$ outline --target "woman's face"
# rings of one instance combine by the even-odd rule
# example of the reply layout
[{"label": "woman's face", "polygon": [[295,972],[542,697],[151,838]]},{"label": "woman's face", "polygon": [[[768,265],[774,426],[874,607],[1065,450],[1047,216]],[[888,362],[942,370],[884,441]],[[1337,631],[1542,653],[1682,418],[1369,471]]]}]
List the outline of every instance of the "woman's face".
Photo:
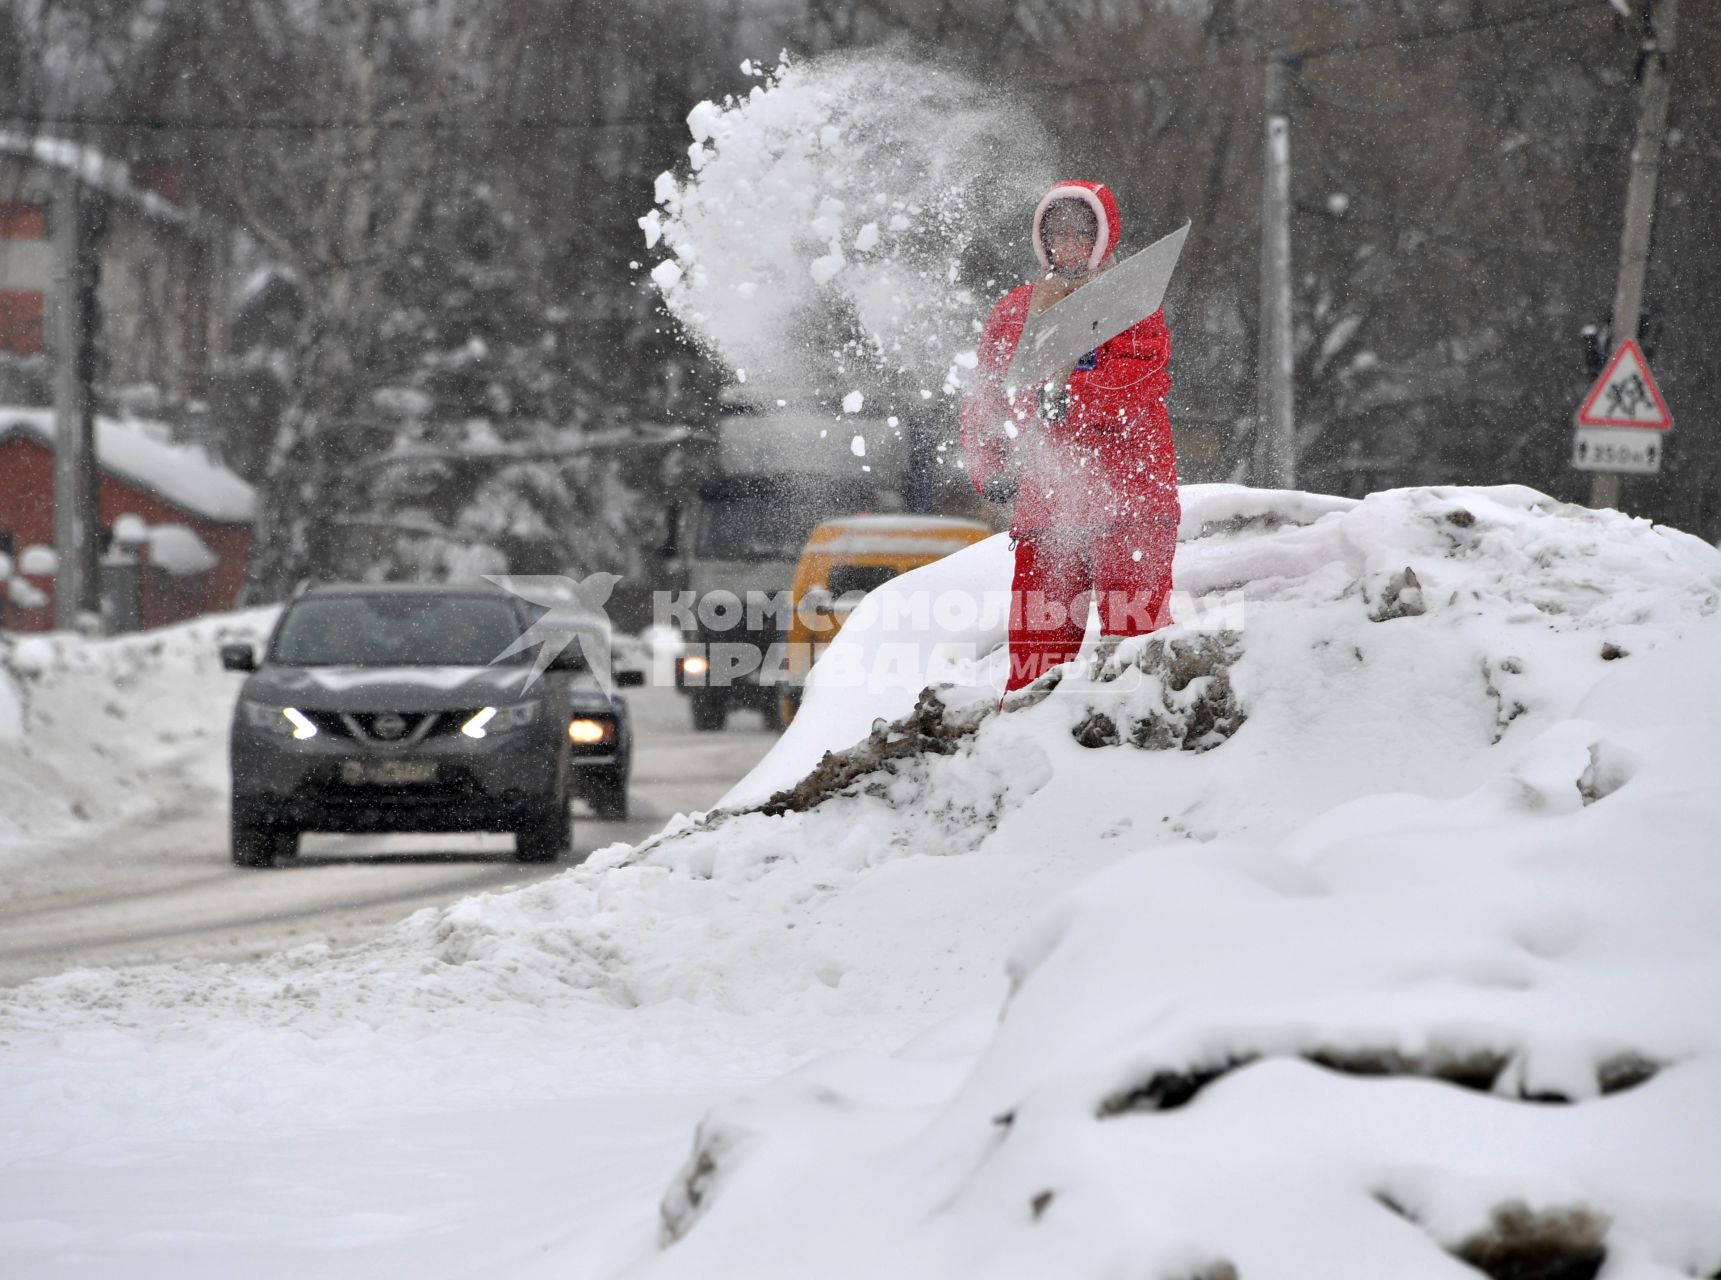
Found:
[{"label": "woman's face", "polygon": [[1097,238],[1097,225],[1092,211],[1082,204],[1072,201],[1059,201],[1047,211],[1042,227],[1048,257],[1054,270],[1061,272],[1077,272],[1086,268]]}]

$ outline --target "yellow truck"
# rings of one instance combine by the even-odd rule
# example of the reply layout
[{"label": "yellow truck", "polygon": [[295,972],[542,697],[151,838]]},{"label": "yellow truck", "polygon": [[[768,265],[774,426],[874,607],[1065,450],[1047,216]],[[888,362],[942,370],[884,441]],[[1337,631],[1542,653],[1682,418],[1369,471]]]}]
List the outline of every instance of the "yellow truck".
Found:
[{"label": "yellow truck", "polygon": [[801,552],[792,581],[787,640],[788,682],[782,687],[780,713],[784,725],[790,722],[799,706],[802,688],[813,663],[866,594],[894,577],[991,536],[994,530],[980,521],[927,515],[869,514],[826,520],[813,530]]}]

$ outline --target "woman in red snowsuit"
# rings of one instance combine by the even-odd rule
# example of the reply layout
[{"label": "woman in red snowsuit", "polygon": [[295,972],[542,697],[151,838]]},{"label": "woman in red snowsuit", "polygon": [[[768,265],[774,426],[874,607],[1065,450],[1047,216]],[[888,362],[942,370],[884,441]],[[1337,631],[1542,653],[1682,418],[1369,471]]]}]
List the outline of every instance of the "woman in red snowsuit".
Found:
[{"label": "woman in red snowsuit", "polygon": [[1027,320],[1110,266],[1121,233],[1116,202],[1108,187],[1091,182],[1062,182],[1050,189],[1034,214],[1033,243],[1045,275],[1015,289],[995,304],[981,337],[976,375],[962,406],[960,439],[975,486],[992,501],[1013,501],[1012,541],[1015,551],[1007,692],[1027,684],[1078,653],[1091,600],[1098,604],[1103,634],[1142,635],[1167,623],[1179,506],[1174,448],[1165,399],[1169,389],[1170,334],[1159,311],[1097,348],[1047,386],[1006,392],[1004,377]]}]

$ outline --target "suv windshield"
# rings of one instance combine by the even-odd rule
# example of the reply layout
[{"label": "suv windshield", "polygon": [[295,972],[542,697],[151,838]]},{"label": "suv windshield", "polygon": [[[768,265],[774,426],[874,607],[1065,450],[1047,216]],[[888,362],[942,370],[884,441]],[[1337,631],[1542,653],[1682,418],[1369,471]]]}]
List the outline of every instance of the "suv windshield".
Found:
[{"label": "suv windshield", "polygon": [[[298,666],[353,665],[485,666],[522,634],[521,620],[510,601],[476,596],[379,593],[307,597],[290,606],[275,639],[270,660],[278,664]],[[530,650],[507,659],[510,664],[528,661]]]}]

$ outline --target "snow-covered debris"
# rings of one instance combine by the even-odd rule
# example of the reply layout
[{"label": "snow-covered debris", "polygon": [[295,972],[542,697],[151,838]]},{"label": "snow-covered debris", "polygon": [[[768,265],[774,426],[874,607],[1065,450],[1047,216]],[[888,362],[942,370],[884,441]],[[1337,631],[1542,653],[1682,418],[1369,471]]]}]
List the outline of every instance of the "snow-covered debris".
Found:
[{"label": "snow-covered debris", "polygon": [[[1216,747],[1234,735],[1246,719],[1230,679],[1230,668],[1239,656],[1240,632],[1175,636],[1156,635],[1128,644],[1108,638],[1094,656],[1088,682],[1090,710],[1073,726],[1072,734],[1082,746],[1097,747],[1127,743],[1142,749],[1204,751]],[[1079,675],[1074,678],[1065,693],[1075,692]],[[1046,681],[1054,689],[1060,681]]]}]

